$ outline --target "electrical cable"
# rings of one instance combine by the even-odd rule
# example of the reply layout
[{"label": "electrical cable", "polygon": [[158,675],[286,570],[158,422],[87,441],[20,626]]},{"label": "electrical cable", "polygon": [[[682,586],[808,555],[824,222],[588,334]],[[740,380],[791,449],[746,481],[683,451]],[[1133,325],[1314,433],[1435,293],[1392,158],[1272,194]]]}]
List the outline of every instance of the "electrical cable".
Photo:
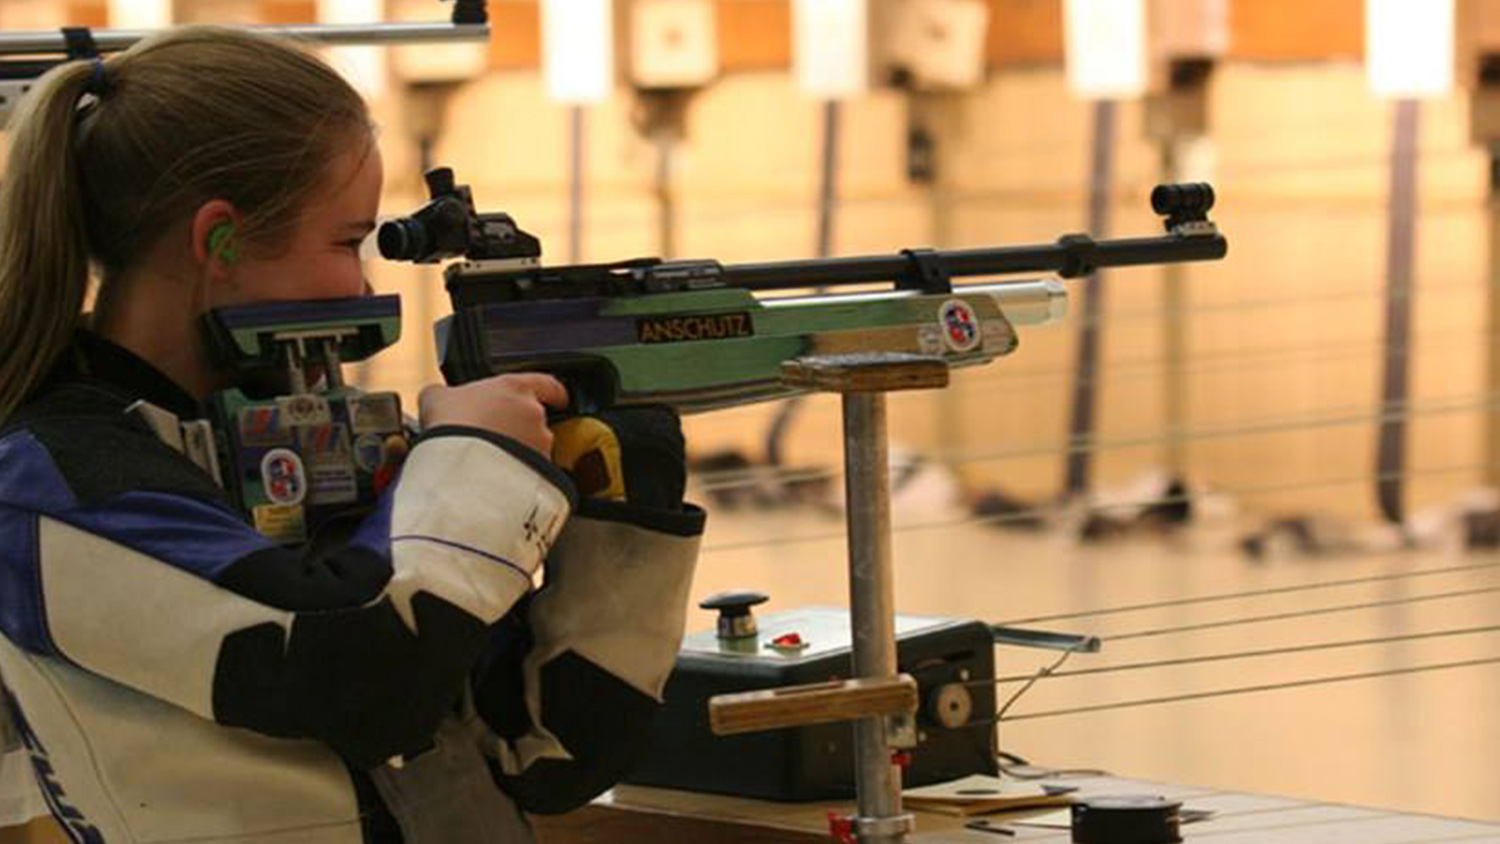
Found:
[{"label": "electrical cable", "polygon": [[[991,729],[990,734],[994,743],[993,750],[999,772],[1003,775],[1019,780],[1030,780],[1049,779],[1079,776],[1109,776],[1108,772],[1097,769],[1052,769],[1035,766],[1023,758],[999,749],[999,730]],[[1050,674],[1058,668],[1077,650],[1083,646],[1080,644],[1064,651],[1058,659],[1032,676],[1029,682],[1009,698],[996,714],[995,719],[986,723],[997,724],[1014,703],[1037,681]],[[989,684],[982,681],[974,681],[964,685]],[[1024,771],[1020,768],[1033,769]]]},{"label": "electrical cable", "polygon": [[1496,664],[1500,662],[1500,656],[1443,663],[1435,663],[1369,672],[1321,677],[1280,683],[1235,687],[1215,690],[1124,701],[1014,715],[999,720],[1007,722],[1098,712],[1228,696],[1336,683]]},{"label": "electrical cable", "polygon": [[1078,650],[1078,645],[1067,649],[1053,662],[1031,675],[1026,684],[1012,694],[996,713],[996,720],[1001,721],[1006,713],[1015,703],[1019,698],[1040,680],[1049,676],[1062,665]]}]

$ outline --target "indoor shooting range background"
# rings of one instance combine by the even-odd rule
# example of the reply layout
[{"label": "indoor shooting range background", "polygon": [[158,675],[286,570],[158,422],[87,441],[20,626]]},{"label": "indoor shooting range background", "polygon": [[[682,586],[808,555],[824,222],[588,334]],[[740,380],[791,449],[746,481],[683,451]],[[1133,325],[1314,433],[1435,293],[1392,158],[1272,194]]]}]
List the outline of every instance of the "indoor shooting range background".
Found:
[{"label": "indoor shooting range background", "polygon": [[[1106,638],[1100,655],[1075,655],[1060,671],[1114,670],[1041,680],[1000,724],[1001,748],[1041,765],[1484,819],[1500,819],[1500,777],[1487,752],[1500,744],[1500,523],[1486,489],[1500,481],[1500,335],[1493,163],[1500,127],[1500,2],[1419,0],[869,0],[557,0],[490,0],[490,45],[331,50],[373,101],[388,175],[382,213],[404,214],[423,202],[422,167],[451,165],[483,211],[504,210],[541,239],[548,263],[658,255],[744,261],[1047,242],[1072,231],[1120,237],[1158,232],[1147,197],[1158,181],[1211,180],[1230,257],[1216,264],[1109,271],[1106,286],[1069,280],[1070,315],[1056,326],[1022,327],[1020,351],[935,392],[892,395],[891,438],[906,470],[895,479],[897,606],[906,613],[1012,621]],[[846,603],[837,400],[815,397],[687,419],[691,458],[719,467],[695,473],[696,497],[712,510],[693,599],[732,587],[769,591],[772,609]],[[0,0],[0,30],[76,25],[147,28],[170,22],[283,23],[445,18],[449,7],[427,0],[131,0]],[[375,288],[403,295],[405,340],[358,370],[359,384],[402,390],[408,406],[437,375],[428,326],[449,309],[437,270],[371,261]],[[1056,655],[999,648],[1002,701]],[[1079,367],[1084,332],[1098,343],[1093,365]],[[1092,426],[1075,425],[1080,400],[1090,403]],[[692,611],[691,630],[713,625],[708,612]],[[1154,607],[1109,615],[1093,611],[1146,603]],[[1158,701],[1067,715],[1062,710]]]}]

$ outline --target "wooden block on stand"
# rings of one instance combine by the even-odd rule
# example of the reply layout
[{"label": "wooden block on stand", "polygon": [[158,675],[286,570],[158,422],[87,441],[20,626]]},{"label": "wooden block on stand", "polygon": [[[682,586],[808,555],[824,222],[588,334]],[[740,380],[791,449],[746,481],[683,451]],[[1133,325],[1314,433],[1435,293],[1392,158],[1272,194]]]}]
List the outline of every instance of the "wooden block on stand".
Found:
[{"label": "wooden block on stand", "polygon": [[784,384],[829,392],[878,392],[946,387],[949,382],[949,365],[939,357],[898,353],[853,353],[799,358],[782,364],[781,375]]},{"label": "wooden block on stand", "polygon": [[918,705],[918,689],[914,679],[905,674],[887,678],[858,678],[715,696],[709,700],[710,723],[714,734],[722,736],[799,726],[914,713]]}]

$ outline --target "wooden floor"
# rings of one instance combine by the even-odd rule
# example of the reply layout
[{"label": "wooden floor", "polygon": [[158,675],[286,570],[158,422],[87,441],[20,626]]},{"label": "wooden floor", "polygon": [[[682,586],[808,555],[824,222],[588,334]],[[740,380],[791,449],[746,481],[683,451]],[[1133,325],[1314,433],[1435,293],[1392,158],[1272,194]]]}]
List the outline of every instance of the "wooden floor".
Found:
[{"label": "wooden floor", "polygon": [[[1098,768],[1121,775],[1206,788],[1484,820],[1500,820],[1500,771],[1491,754],[1500,744],[1500,667],[1488,666],[1002,724],[1002,749],[1048,766]],[[1168,598],[1248,590],[1486,562],[1500,557],[1421,552],[1248,562],[1235,550],[1236,524],[1217,522],[1171,540],[1143,538],[1084,548],[1060,536],[1013,533],[973,524],[937,528],[941,513],[898,518],[896,541],[896,600],[900,612],[1001,621]],[[1500,634],[1487,634],[1043,681],[1016,704],[1013,714],[1500,655]],[[729,588],[755,588],[772,594],[766,611],[813,604],[847,605],[841,521],[804,511],[712,514],[693,594],[695,599]],[[1100,654],[1073,656],[1068,669],[1500,623],[1500,593],[1108,643]],[[1500,585],[1500,569],[1041,624],[1035,626],[1103,635]],[[1034,671],[1054,658],[1047,652],[1002,648],[996,652],[1001,675]],[[694,608],[689,629],[711,628],[712,616]]]}]

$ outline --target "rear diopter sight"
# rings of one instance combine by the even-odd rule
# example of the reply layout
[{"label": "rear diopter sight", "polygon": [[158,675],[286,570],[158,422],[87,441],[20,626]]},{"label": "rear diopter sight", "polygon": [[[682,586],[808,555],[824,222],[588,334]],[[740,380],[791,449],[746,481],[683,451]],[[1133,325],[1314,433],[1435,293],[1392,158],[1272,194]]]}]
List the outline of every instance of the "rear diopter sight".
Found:
[{"label": "rear diopter sight", "polygon": [[1185,234],[1196,234],[1213,231],[1213,224],[1208,220],[1207,213],[1213,206],[1215,201],[1214,191],[1209,183],[1200,183],[1159,184],[1151,193],[1151,206],[1156,213],[1165,217],[1165,227],[1170,232]]}]

